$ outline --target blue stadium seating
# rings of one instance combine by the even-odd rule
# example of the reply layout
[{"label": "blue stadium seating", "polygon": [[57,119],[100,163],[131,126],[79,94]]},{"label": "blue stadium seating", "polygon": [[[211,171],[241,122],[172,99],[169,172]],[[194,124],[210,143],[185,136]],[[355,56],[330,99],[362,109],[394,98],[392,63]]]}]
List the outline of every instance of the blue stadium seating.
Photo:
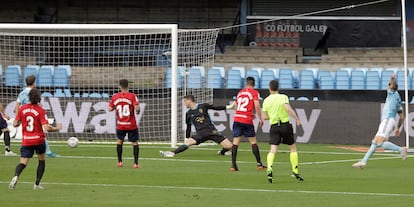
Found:
[{"label": "blue stadium seating", "polygon": [[203,79],[201,71],[199,68],[191,68],[190,70],[189,68],[188,74],[186,78],[186,87],[189,88],[202,88],[202,79]]},{"label": "blue stadium seating", "polygon": [[36,79],[36,83],[38,83],[38,71],[40,67],[37,65],[27,65],[24,70],[23,75],[23,79],[22,81],[24,86],[26,86],[26,80],[25,82],[26,77],[30,75],[34,75],[35,76],[37,80]]},{"label": "blue stadium seating", "polygon": [[2,79],[3,75],[2,64],[1,66],[0,64],[0,85],[3,85],[3,77]]},{"label": "blue stadium seating", "polygon": [[279,72],[279,87],[282,89],[291,89],[295,88],[295,79],[293,75],[292,69],[280,69]]},{"label": "blue stadium seating", "polygon": [[381,78],[380,80],[381,86],[380,84],[380,89],[386,90],[388,87],[388,85],[390,81],[391,75],[395,72],[391,70],[383,70],[381,74]]},{"label": "blue stadium seating", "polygon": [[335,89],[335,83],[334,78],[331,72],[329,71],[318,71],[318,78],[319,88],[323,90],[330,90]]},{"label": "blue stadium seating", "polygon": [[354,90],[365,90],[365,83],[366,83],[364,71],[362,70],[354,70],[352,71],[351,72],[351,89]]},{"label": "blue stadium seating", "polygon": [[350,88],[350,81],[349,72],[346,70],[338,70],[337,72],[336,70],[335,81],[336,85],[336,89],[343,90],[349,90]]},{"label": "blue stadium seating", "polygon": [[237,69],[229,69],[227,73],[227,75],[226,88],[239,89],[241,89],[243,87],[242,80],[241,71]]},{"label": "blue stadium seating", "polygon": [[272,80],[279,79],[279,69],[265,69],[267,70],[263,70],[261,74],[260,84],[260,88],[265,89],[269,88],[269,82]]},{"label": "blue stadium seating", "polygon": [[209,69],[208,68],[207,75],[207,88],[223,88],[223,78],[222,73],[224,72],[224,68],[214,67]]},{"label": "blue stadium seating", "polygon": [[8,86],[15,86],[20,87],[21,79],[21,67],[18,65],[10,65],[6,67],[5,74],[5,85]]},{"label": "blue stadium seating", "polygon": [[260,88],[260,77],[261,71],[264,69],[258,68],[253,68],[249,70],[247,70],[246,74],[246,78],[249,77],[253,77],[255,80],[255,87],[253,88]]},{"label": "blue stadium seating", "polygon": [[299,84],[299,88],[302,89],[315,89],[316,81],[314,71],[310,70],[302,70],[300,73]]},{"label": "blue stadium seating", "polygon": [[[177,88],[182,88],[183,86],[183,79],[185,68],[180,66],[180,67],[177,68]],[[172,82],[171,77],[172,79],[172,69],[170,68],[167,69],[166,78],[166,86],[167,88],[171,88]]]},{"label": "blue stadium seating", "polygon": [[371,70],[366,72],[366,90],[379,90],[381,85],[380,82],[380,72]]},{"label": "blue stadium seating", "polygon": [[[405,74],[404,70],[398,70],[396,76],[396,80],[398,87],[399,90],[405,90],[405,77],[404,79]],[[408,89],[411,89],[411,84],[410,86],[411,80],[409,74],[408,77]]]},{"label": "blue stadium seating", "polygon": [[38,72],[38,78],[37,85],[41,87],[49,87],[53,86],[53,75],[54,67],[50,65],[44,65],[42,66],[41,66]]},{"label": "blue stadium seating", "polygon": [[71,69],[69,65],[58,65],[54,70],[53,78],[53,82],[54,86],[59,87],[69,87]]}]

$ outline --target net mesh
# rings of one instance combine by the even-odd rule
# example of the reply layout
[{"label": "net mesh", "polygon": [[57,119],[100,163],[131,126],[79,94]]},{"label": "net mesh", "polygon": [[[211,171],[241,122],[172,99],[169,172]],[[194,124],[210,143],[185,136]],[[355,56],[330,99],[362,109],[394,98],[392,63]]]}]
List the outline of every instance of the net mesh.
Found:
[{"label": "net mesh", "polygon": [[[140,132],[140,141],[145,142],[171,142],[171,110],[178,110],[178,142],[183,140],[183,116],[182,97],[187,94],[193,94],[199,102],[212,102],[212,89],[205,88],[205,70],[213,65],[215,46],[218,30],[179,30],[178,35],[178,107],[171,107],[171,36],[171,30],[153,29],[111,29],[110,24],[107,29],[102,30],[86,29],[1,29],[0,34],[0,63],[2,67],[1,88],[1,102],[5,105],[6,113],[14,118],[15,102],[19,93],[25,86],[25,77],[33,74],[37,77],[36,85],[42,92],[42,106],[47,112],[49,118],[53,118],[56,123],[62,123],[63,129],[58,133],[50,134],[47,139],[54,140],[65,140],[69,137],[75,136],[84,141],[114,141],[116,129],[115,124],[115,113],[107,111],[109,101],[113,94],[118,92],[118,80],[123,79],[128,79],[130,83],[130,91],[136,93],[141,104],[141,113],[137,116]],[[18,139],[21,130],[11,129],[13,136]],[[195,75],[194,71],[200,71],[200,75]]]}]

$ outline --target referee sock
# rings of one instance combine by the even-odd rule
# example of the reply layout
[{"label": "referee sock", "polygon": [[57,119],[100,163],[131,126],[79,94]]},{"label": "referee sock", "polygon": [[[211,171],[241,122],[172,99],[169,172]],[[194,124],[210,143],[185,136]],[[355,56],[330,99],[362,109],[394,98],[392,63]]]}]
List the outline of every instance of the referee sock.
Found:
[{"label": "referee sock", "polygon": [[5,151],[9,152],[11,151],[10,146],[10,133],[9,131],[5,131],[4,134],[4,135]]},{"label": "referee sock", "polygon": [[275,154],[270,152],[269,152],[267,156],[267,169],[271,171],[273,166],[274,158],[275,160]]},{"label": "referee sock", "polygon": [[41,179],[42,179],[45,169],[45,160],[39,160],[37,171],[37,175],[35,184],[38,185],[39,185]]},{"label": "referee sock", "polygon": [[133,149],[134,159],[134,163],[137,164],[138,164],[139,149],[139,145],[133,145]]},{"label": "referee sock", "polygon": [[375,141],[372,141],[371,145],[369,149],[362,160],[360,161],[363,163],[367,163],[368,160],[374,153],[377,147],[377,145]]},{"label": "referee sock", "polygon": [[257,164],[262,164],[260,154],[259,148],[257,144],[256,143],[251,145],[252,149],[252,151],[256,159]]},{"label": "referee sock", "polygon": [[19,163],[16,167],[15,172],[15,176],[19,176],[26,166],[25,164],[21,163]]},{"label": "referee sock", "polygon": [[182,145],[173,151],[175,155],[176,154],[180,153],[188,149],[190,147],[188,145],[184,144]]},{"label": "referee sock", "polygon": [[292,170],[293,173],[298,174],[299,174],[298,169],[298,153],[296,152],[291,152],[290,155],[290,159]]},{"label": "referee sock", "polygon": [[237,168],[236,161],[237,153],[238,149],[238,145],[233,145],[232,148],[232,167]]},{"label": "referee sock", "polygon": [[123,145],[119,144],[117,144],[117,152],[118,162],[122,162],[122,157],[123,149]]}]

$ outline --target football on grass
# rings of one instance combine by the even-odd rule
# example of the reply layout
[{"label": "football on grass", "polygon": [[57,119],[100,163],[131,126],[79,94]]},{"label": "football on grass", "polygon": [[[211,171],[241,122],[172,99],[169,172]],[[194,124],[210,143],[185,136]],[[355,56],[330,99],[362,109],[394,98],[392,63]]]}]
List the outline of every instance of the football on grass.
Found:
[{"label": "football on grass", "polygon": [[70,137],[67,141],[68,146],[72,148],[74,148],[78,146],[79,140],[75,137]]}]

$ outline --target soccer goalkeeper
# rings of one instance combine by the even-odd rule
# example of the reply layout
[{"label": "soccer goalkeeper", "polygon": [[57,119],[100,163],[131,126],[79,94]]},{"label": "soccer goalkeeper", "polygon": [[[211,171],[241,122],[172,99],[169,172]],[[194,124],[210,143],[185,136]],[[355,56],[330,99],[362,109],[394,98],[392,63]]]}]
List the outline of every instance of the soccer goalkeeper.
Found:
[{"label": "soccer goalkeeper", "polygon": [[[185,143],[173,151],[160,151],[161,156],[166,157],[173,157],[177,154],[182,152],[186,150],[193,145],[197,145],[206,141],[211,140],[222,145],[224,147],[217,153],[220,155],[229,155],[229,151],[232,147],[232,143],[226,138],[220,134],[212,123],[211,119],[208,113],[208,109],[219,110],[224,110],[227,108],[224,106],[214,106],[210,104],[206,103],[199,104],[195,102],[195,99],[193,95],[188,95],[184,97],[184,102],[185,106],[189,109],[186,114],[186,122],[187,126],[186,131],[186,138]],[[192,123],[196,129],[196,136],[190,136],[191,132],[191,127]]]}]

